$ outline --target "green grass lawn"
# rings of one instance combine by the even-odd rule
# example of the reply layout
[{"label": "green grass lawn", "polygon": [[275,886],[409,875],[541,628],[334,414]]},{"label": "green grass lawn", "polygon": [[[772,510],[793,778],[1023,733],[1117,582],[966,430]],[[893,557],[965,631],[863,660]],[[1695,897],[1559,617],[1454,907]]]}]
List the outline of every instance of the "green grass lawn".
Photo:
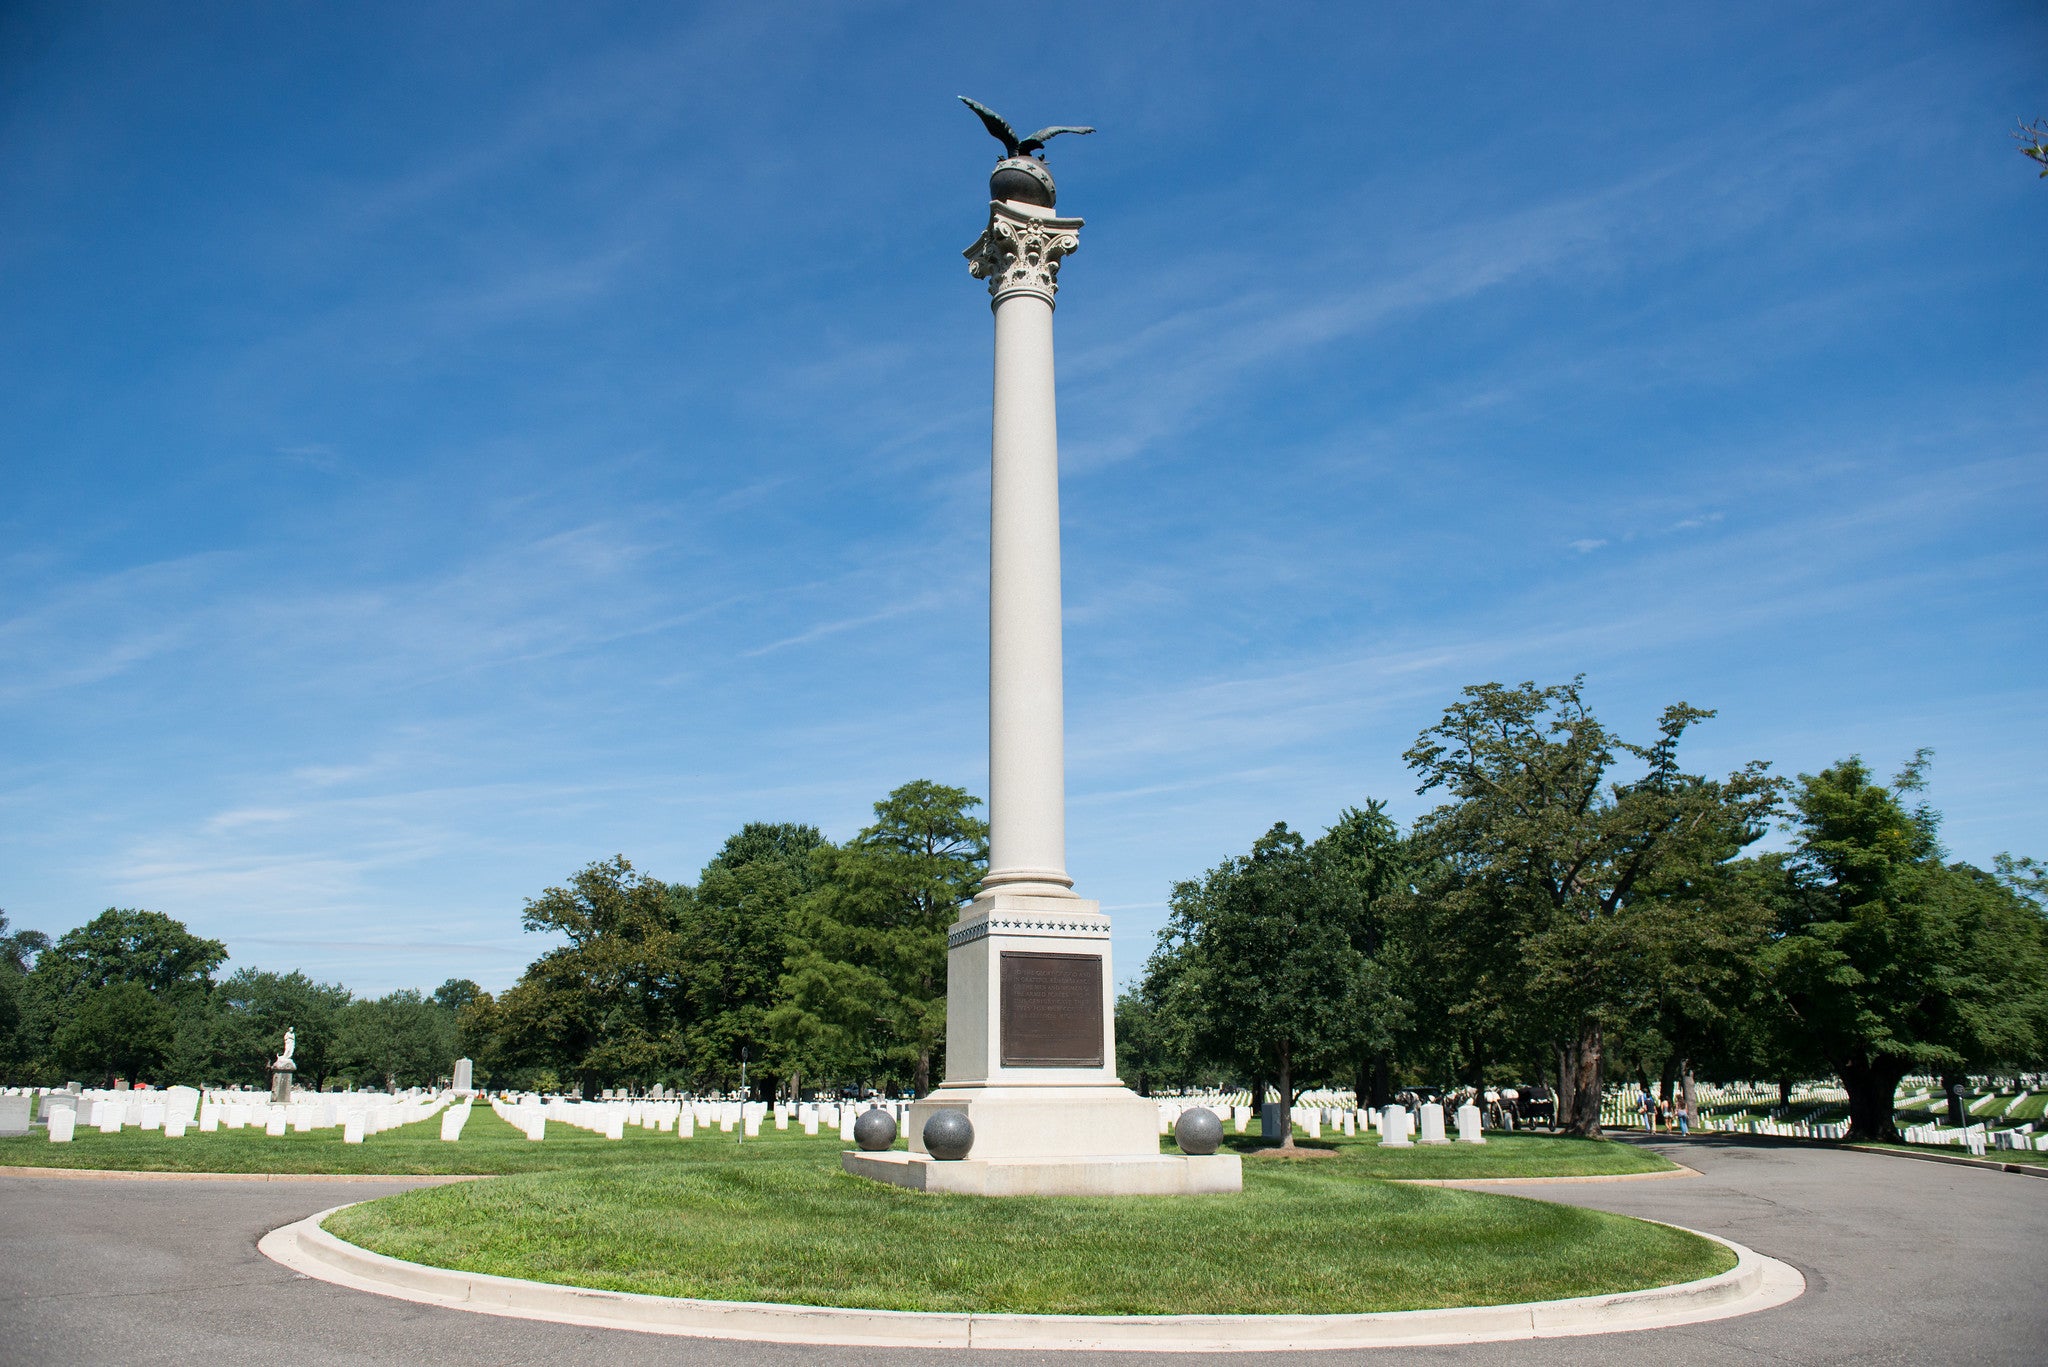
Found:
[{"label": "green grass lawn", "polygon": [[[1330,1158],[1290,1160],[1277,1156],[1274,1145],[1245,1136],[1226,1135],[1226,1150],[1243,1154],[1249,1163],[1314,1162],[1353,1176],[1389,1179],[1452,1179],[1613,1175],[1674,1170],[1675,1165],[1650,1149],[1609,1141],[1523,1133],[1509,1134],[1490,1132],[1483,1146],[1457,1145],[1384,1148],[1375,1136],[1313,1140],[1297,1135],[1299,1147],[1329,1151]],[[1166,1152],[1179,1152],[1170,1138],[1163,1144]]]},{"label": "green grass lawn", "polygon": [[[760,1138],[740,1145],[735,1136],[700,1127],[690,1140],[630,1126],[617,1142],[562,1124],[550,1123],[545,1141],[534,1143],[483,1106],[476,1107],[457,1143],[439,1140],[439,1116],[346,1145],[336,1129],[271,1137],[251,1128],[206,1135],[193,1130],[178,1140],[127,1128],[117,1136],[82,1129],[70,1144],[51,1144],[42,1133],[0,1141],[0,1165],[120,1170],[243,1173],[485,1175],[715,1159],[755,1146],[813,1154],[829,1165],[843,1145],[834,1133],[806,1139],[796,1127],[782,1133],[766,1128]],[[1338,1166],[1351,1176],[1437,1178],[1606,1174],[1666,1169],[1672,1166],[1648,1150],[1618,1143],[1529,1135],[1490,1135],[1487,1145],[1381,1150],[1375,1137],[1320,1142],[1336,1156],[1309,1161]],[[1248,1152],[1258,1145],[1232,1134],[1228,1139]]]},{"label": "green grass lawn", "polygon": [[[0,1164],[111,1170],[319,1174],[493,1174],[632,1164],[734,1147],[734,1137],[700,1127],[691,1140],[629,1126],[622,1140],[612,1141],[563,1124],[549,1124],[545,1141],[533,1142],[481,1104],[474,1109],[458,1142],[441,1142],[439,1115],[347,1145],[337,1128],[269,1138],[258,1128],[203,1134],[194,1129],[178,1140],[128,1128],[113,1136],[82,1128],[70,1144],[51,1144],[43,1133],[0,1140]],[[807,1140],[794,1130],[769,1142],[810,1146],[822,1155],[838,1150],[837,1138]]]},{"label": "green grass lawn", "polygon": [[1734,1261],[1723,1247],[1680,1231],[1593,1211],[1508,1197],[1370,1181],[1363,1159],[1246,1160],[1245,1192],[1236,1196],[1092,1198],[981,1198],[912,1192],[847,1176],[815,1142],[725,1146],[711,1161],[610,1165],[417,1190],[339,1211],[326,1225],[336,1235],[391,1256],[448,1267],[599,1288],[667,1295],[893,1309],[1039,1313],[1329,1313],[1490,1304],[1631,1290],[1713,1275]]}]

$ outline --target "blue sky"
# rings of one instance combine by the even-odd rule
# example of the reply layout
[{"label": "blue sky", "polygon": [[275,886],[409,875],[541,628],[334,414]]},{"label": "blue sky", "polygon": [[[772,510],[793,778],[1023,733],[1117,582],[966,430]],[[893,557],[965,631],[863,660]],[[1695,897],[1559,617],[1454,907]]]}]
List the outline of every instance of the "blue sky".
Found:
[{"label": "blue sky", "polygon": [[501,989],[542,946],[518,927],[522,898],[615,851],[661,877],[688,878],[747,819],[810,820],[843,839],[891,786],[923,776],[985,790],[988,300],[959,255],[980,229],[994,145],[953,97],[971,93],[1024,124],[1094,122],[1101,133],[1052,145],[1063,209],[1088,219],[1059,308],[1072,872],[1116,917],[1119,976],[1140,967],[1169,890],[1283,819],[1313,832],[1369,796],[1422,811],[1399,754],[1467,683],[1585,676],[1602,718],[1640,736],[1671,700],[1719,709],[1688,753],[1707,772],[1762,758],[1793,774],[1859,751],[1885,772],[1925,745],[1954,854],[2048,853],[2044,649],[2048,193],[2007,133],[2048,110],[2048,18],[2039,6],[1803,5],[1740,6],[833,6],[10,5],[0,17],[0,894],[15,923],[58,933],[111,904],[161,909],[230,944],[234,964],[301,969],[372,993],[464,975]]}]

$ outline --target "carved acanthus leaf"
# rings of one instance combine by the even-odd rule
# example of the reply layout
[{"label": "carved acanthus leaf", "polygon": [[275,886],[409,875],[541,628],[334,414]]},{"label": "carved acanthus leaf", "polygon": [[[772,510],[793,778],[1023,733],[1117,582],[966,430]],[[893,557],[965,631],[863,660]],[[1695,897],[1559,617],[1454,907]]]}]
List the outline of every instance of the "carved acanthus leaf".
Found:
[{"label": "carved acanthus leaf", "polygon": [[1057,276],[1062,259],[1078,249],[1078,220],[1043,220],[1010,212],[999,206],[992,206],[989,225],[980,238],[965,253],[972,277],[987,280],[992,300],[1014,292],[1037,293],[1051,302],[1057,292]]}]

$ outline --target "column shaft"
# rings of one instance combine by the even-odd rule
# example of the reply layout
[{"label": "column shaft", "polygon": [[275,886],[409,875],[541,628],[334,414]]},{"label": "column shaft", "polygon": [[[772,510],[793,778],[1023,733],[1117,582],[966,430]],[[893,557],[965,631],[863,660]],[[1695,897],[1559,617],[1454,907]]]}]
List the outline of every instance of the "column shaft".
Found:
[{"label": "column shaft", "polygon": [[995,303],[995,359],[992,462],[990,661],[990,870],[985,887],[1062,894],[1072,887],[1065,870],[1062,625],[1057,433],[1051,300],[1031,290],[1002,295]]}]

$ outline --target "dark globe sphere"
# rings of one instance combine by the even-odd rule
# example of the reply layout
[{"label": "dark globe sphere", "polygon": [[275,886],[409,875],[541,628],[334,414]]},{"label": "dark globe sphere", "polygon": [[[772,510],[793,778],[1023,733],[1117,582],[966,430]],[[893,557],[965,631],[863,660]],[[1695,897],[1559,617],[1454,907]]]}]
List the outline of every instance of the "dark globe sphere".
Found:
[{"label": "dark globe sphere", "polygon": [[990,178],[990,194],[992,199],[1017,201],[1049,209],[1055,206],[1056,192],[1050,171],[1034,157],[1024,156],[1004,159],[998,163]]},{"label": "dark globe sphere", "polygon": [[960,1110],[944,1109],[935,1112],[926,1120],[922,1133],[923,1145],[933,1158],[951,1161],[965,1158],[971,1149],[974,1141],[974,1130],[967,1114]]},{"label": "dark globe sphere", "polygon": [[1196,1107],[1183,1111],[1174,1127],[1175,1139],[1182,1152],[1187,1155],[1202,1156],[1215,1154],[1223,1136],[1223,1126],[1219,1117],[1207,1108]]},{"label": "dark globe sphere", "polygon": [[897,1132],[896,1122],[890,1114],[876,1106],[858,1116],[854,1126],[854,1137],[859,1148],[865,1151],[880,1151],[889,1149],[893,1145]]}]

